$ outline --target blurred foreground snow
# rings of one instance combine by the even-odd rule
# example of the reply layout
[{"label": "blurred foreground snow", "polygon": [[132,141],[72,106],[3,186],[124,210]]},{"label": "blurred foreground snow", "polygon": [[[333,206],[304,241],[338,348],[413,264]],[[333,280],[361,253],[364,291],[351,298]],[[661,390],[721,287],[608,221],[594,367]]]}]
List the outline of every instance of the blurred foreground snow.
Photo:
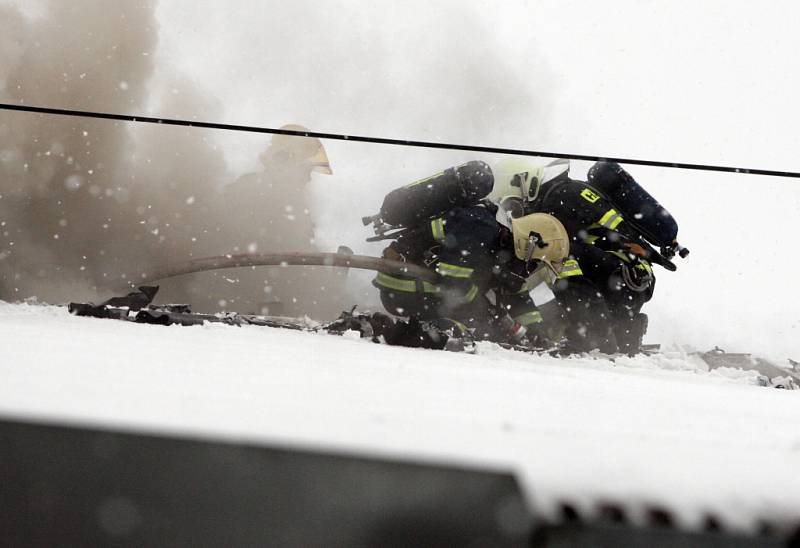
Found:
[{"label": "blurred foreground snow", "polygon": [[607,359],[538,357],[481,343],[475,355],[390,347],[352,338],[248,326],[161,327],[70,316],[64,308],[0,303],[0,417],[105,427],[436,462],[445,462],[515,470],[530,501],[545,514],[565,500],[584,510],[604,501],[667,506],[687,526],[698,525],[705,512],[715,512],[733,528],[750,529],[760,519],[800,519],[800,431],[795,427],[800,413],[800,393],[756,387],[757,374],[732,370],[708,371],[703,363],[678,351],[651,357]]}]

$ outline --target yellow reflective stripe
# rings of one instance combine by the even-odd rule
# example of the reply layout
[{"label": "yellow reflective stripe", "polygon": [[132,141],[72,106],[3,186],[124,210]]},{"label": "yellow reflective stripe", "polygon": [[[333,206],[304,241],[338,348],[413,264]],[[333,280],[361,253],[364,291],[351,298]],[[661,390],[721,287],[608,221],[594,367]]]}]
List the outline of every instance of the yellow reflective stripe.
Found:
[{"label": "yellow reflective stripe", "polygon": [[626,254],[622,252],[618,251],[609,251],[607,252],[614,255],[623,261],[627,263],[631,263],[631,258]]},{"label": "yellow reflective stripe", "polygon": [[611,209],[604,214],[597,223],[598,225],[602,226],[606,226],[606,225],[617,212],[613,209]]},{"label": "yellow reflective stripe", "polygon": [[412,280],[405,280],[393,277],[379,271],[374,281],[379,285],[386,288],[406,292],[416,292],[416,283]]},{"label": "yellow reflective stripe", "polygon": [[574,276],[583,275],[582,270],[576,259],[567,259],[564,263],[559,273],[558,277],[559,279]]},{"label": "yellow reflective stripe", "polygon": [[[416,281],[412,280],[397,278],[381,272],[379,272],[374,280],[377,285],[390,289],[403,292],[417,292],[417,285]],[[439,287],[428,282],[422,281],[423,291],[426,293],[436,293],[440,291]]]},{"label": "yellow reflective stripe", "polygon": [[438,218],[431,221],[431,230],[433,238],[436,241],[442,242],[445,238],[444,229],[444,221],[442,218]]},{"label": "yellow reflective stripe", "polygon": [[[614,255],[626,263],[631,263],[632,259],[629,255],[623,252],[615,251],[607,251]],[[643,270],[647,272],[652,273],[652,268],[649,262],[643,259],[641,259],[639,263],[634,267]]]},{"label": "yellow reflective stripe", "polygon": [[520,325],[527,326],[534,324],[543,322],[542,314],[537,310],[533,310],[515,317],[514,320],[520,324]]},{"label": "yellow reflective stripe", "polygon": [[440,275],[461,278],[469,278],[475,269],[450,264],[448,263],[440,262],[437,267],[437,271]]},{"label": "yellow reflective stripe", "polygon": [[584,242],[585,242],[592,245],[601,237],[599,236],[592,235],[588,235],[584,238]]},{"label": "yellow reflective stripe", "polygon": [[470,331],[468,327],[468,326],[463,323],[453,319],[449,319],[462,331],[463,334],[469,333]]},{"label": "yellow reflective stripe", "polygon": [[615,209],[611,209],[605,213],[598,222],[600,226],[613,230],[621,223],[623,219],[621,215]]},{"label": "yellow reflective stripe", "polygon": [[477,285],[473,284],[471,288],[464,297],[464,302],[466,303],[470,303],[476,299],[479,290]]}]

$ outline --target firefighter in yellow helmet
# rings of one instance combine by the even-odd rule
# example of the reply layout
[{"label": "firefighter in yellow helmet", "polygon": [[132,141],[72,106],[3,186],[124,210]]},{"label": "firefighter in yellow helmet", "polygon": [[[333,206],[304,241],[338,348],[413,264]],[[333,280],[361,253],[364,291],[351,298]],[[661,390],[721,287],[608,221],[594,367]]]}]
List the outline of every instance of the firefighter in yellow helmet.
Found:
[{"label": "firefighter in yellow helmet", "polygon": [[[372,283],[379,289],[384,307],[393,315],[424,321],[444,320],[455,323],[461,331],[470,331],[475,338],[498,342],[521,343],[540,348],[549,345],[542,330],[542,317],[530,297],[526,281],[538,267],[559,270],[568,250],[567,236],[561,222],[543,213],[515,219],[512,212],[500,209],[487,201],[449,208],[433,219],[426,218],[416,226],[408,227],[384,252],[384,257],[426,266],[439,274],[441,282],[435,284],[383,273],[377,275]],[[426,180],[428,186],[435,185],[435,176]],[[410,344],[407,340],[396,344]]]},{"label": "firefighter in yellow helmet", "polygon": [[[299,136],[275,135],[260,156],[261,170],[243,175],[222,189],[221,199],[227,212],[224,224],[219,228],[226,233],[230,253],[259,252],[263,253],[319,251],[312,219],[313,208],[309,186],[313,174],[331,175],[332,171],[325,149],[319,139]],[[213,292],[228,308],[241,312],[290,316],[308,316],[321,321],[335,319],[345,307],[344,274],[340,269],[306,267],[300,269],[270,268],[240,269],[225,274]],[[298,125],[285,125],[281,129],[302,132],[307,129]]]}]

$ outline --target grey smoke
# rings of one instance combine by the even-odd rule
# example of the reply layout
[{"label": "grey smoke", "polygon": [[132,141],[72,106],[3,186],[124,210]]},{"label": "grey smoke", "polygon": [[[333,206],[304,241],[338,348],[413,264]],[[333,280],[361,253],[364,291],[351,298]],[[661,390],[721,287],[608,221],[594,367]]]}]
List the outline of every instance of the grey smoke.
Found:
[{"label": "grey smoke", "polygon": [[[251,251],[301,250],[313,221],[317,223],[307,249],[333,250],[342,242],[357,247],[366,235],[358,216],[374,212],[388,189],[463,159],[464,154],[423,154],[420,150],[346,145],[329,147],[334,176],[311,175],[312,165],[273,158],[248,175],[228,167],[221,146],[234,147],[237,136],[189,128],[138,125],[3,112],[0,116],[0,288],[0,299],[15,300],[33,296],[48,302],[99,299],[108,281],[124,277],[134,283],[141,272],[169,263],[194,257]],[[552,94],[546,91],[547,69],[533,59],[531,73],[513,73],[489,49],[476,49],[464,41],[432,36],[441,56],[416,66],[405,54],[416,38],[384,36],[376,23],[339,33],[343,41],[333,48],[325,39],[315,40],[314,26],[347,25],[346,17],[335,22],[317,9],[308,9],[301,21],[310,31],[297,36],[287,22],[301,6],[280,6],[277,30],[265,26],[258,39],[276,35],[274,47],[258,48],[258,56],[241,49],[246,72],[258,76],[243,93],[282,113],[281,122],[316,123],[321,117],[316,99],[328,84],[344,106],[334,113],[351,121],[351,129],[417,138],[439,138],[437,126],[470,142],[484,143],[485,136],[501,133],[511,144],[518,135],[542,137],[549,131],[546,112]],[[89,0],[68,3],[49,0],[34,18],[10,6],[0,6],[0,98],[5,101],[69,108],[220,120],[240,102],[241,95],[226,95],[208,74],[185,74],[161,53],[155,0],[132,4]],[[341,275],[302,269],[263,269],[205,273],[164,282],[159,300],[191,302],[197,309],[297,313],[324,309],[327,316],[344,301],[325,307],[318,297],[341,292]],[[476,13],[454,9],[451,28],[435,30],[449,36],[477,36],[488,31]],[[409,85],[430,94],[431,101],[415,105],[415,116],[405,116],[403,107]],[[377,58],[394,72],[343,79],[342,71],[359,74]],[[280,110],[294,96],[309,110],[302,116]],[[303,37],[303,48],[291,47],[292,38]],[[244,123],[264,122],[255,111]],[[360,289],[370,292],[365,276],[358,279]],[[270,139],[264,139],[262,153],[269,156]],[[459,52],[465,48],[472,52],[467,61]],[[270,187],[268,181],[280,179],[281,185]],[[358,44],[368,40],[369,52]]]},{"label": "grey smoke", "polygon": [[[224,186],[227,176],[224,158],[210,131],[160,126],[140,126],[91,120],[4,113],[0,121],[0,215],[4,236],[0,250],[0,299],[15,300],[34,296],[48,302],[99,298],[109,292],[109,282],[127,278],[134,286],[140,274],[164,264],[204,256],[260,250],[312,250],[310,216],[304,193],[313,167],[303,165],[306,157],[295,158],[291,151],[296,148],[302,155],[305,139],[283,140],[283,157],[268,154],[258,184]],[[80,3],[51,2],[45,5],[42,18],[28,19],[12,7],[3,6],[3,100],[56,107],[117,112],[144,112],[147,108],[176,117],[220,118],[221,104],[179,71],[162,70],[155,79],[158,35],[154,2],[118,5],[94,0]],[[161,299],[192,302],[199,310],[213,310],[240,305],[248,312],[260,312],[265,304],[282,313],[299,313],[314,306],[319,295],[301,311],[304,296],[341,277],[312,271],[288,274],[278,269],[261,269],[257,272],[210,273],[164,282]],[[275,306],[279,299],[296,306]]]},{"label": "grey smoke", "polygon": [[[101,280],[121,274],[129,262],[148,260],[152,250],[141,244],[147,228],[135,222],[141,204],[146,201],[146,190],[136,182],[132,164],[132,138],[126,126],[102,121],[5,113],[0,118],[0,195],[0,215],[4,224],[0,246],[5,256],[0,265],[0,294],[5,300],[33,296],[49,301],[61,301],[76,293],[87,296]],[[28,19],[11,6],[2,6],[0,33],[12,42],[12,58],[2,65],[2,98],[6,101],[70,108],[121,111],[140,110],[145,103],[158,32],[152,13],[154,2],[118,5],[96,0],[81,3],[47,2],[40,18]],[[122,241],[128,242],[126,257],[119,253]]]}]

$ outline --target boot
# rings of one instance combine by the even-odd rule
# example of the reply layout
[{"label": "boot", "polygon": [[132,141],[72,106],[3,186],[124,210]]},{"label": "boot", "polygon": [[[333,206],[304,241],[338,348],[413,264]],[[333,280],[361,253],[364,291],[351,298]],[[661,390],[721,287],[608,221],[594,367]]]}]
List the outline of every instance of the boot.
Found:
[{"label": "boot", "polygon": [[620,352],[632,356],[640,352],[642,345],[643,338],[646,332],[648,324],[648,318],[646,314],[642,313],[634,313],[629,320],[618,323],[615,330]]}]

